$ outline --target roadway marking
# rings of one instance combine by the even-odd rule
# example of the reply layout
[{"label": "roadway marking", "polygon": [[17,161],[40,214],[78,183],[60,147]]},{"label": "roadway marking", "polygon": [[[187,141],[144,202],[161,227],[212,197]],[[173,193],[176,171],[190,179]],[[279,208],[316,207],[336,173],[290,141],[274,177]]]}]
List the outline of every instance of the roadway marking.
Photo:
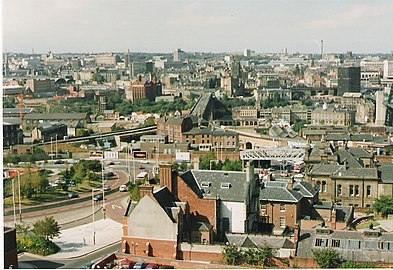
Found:
[{"label": "roadway marking", "polygon": [[115,208],[123,209],[123,207],[113,204],[111,205],[113,210],[115,210]]}]

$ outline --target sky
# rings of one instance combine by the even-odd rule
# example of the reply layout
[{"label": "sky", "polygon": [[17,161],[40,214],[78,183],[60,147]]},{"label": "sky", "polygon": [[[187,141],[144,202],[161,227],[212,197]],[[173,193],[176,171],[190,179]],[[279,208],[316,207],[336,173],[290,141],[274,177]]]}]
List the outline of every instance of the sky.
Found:
[{"label": "sky", "polygon": [[289,52],[320,53],[320,40],[324,40],[324,51],[328,53],[341,53],[349,51],[356,53],[387,53],[393,51],[393,0],[228,0],[50,0],[2,0],[2,23],[3,51],[32,53],[33,48],[36,53],[44,53],[51,51],[55,53],[78,52],[125,52],[128,48],[132,52],[173,52],[177,47],[187,52],[240,52],[247,48],[259,53],[268,52],[281,52],[285,47]]}]

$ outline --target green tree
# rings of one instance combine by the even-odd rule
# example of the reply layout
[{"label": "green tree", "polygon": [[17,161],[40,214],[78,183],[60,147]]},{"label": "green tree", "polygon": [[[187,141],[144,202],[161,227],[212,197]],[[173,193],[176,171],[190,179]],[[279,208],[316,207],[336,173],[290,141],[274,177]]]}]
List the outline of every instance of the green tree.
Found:
[{"label": "green tree", "polygon": [[221,169],[221,170],[226,171],[242,171],[242,162],[239,160],[235,160],[231,161],[228,159],[226,159]]},{"label": "green tree", "polygon": [[373,205],[373,210],[378,213],[380,213],[383,215],[381,216],[387,217],[389,214],[393,214],[393,198],[391,197],[386,196],[382,196],[376,200]]},{"label": "green tree", "polygon": [[239,247],[235,245],[227,245],[223,247],[222,255],[223,254],[225,262],[228,264],[234,265],[238,264],[243,255]]},{"label": "green tree", "polygon": [[39,220],[33,224],[33,228],[32,231],[35,235],[44,239],[48,241],[52,240],[55,237],[60,235],[60,227],[57,221],[51,216],[52,217],[46,217],[42,220]]},{"label": "green tree", "polygon": [[[203,155],[200,159],[200,169],[205,170],[209,170],[210,168],[210,161],[216,160],[216,153],[215,155],[214,151],[209,151],[207,154]],[[216,163],[212,164],[212,169],[215,169],[215,164]]]},{"label": "green tree", "polygon": [[313,249],[312,251],[314,260],[316,261],[321,268],[337,268],[337,266],[339,266],[340,261],[339,254],[336,250],[331,248],[326,248],[328,249]]},{"label": "green tree", "polygon": [[33,189],[34,189],[35,193],[40,193],[40,194],[44,192],[46,188],[49,184],[48,178],[41,172],[35,172],[33,173],[29,173],[29,176],[31,180],[31,184]]}]

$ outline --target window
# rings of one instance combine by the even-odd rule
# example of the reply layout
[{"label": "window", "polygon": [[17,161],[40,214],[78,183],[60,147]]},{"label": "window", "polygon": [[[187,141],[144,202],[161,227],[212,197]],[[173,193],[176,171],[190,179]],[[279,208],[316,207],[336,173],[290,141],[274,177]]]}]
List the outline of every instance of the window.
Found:
[{"label": "window", "polygon": [[222,182],[221,184],[221,188],[225,188],[229,189],[231,186],[231,184],[227,182]]},{"label": "window", "polygon": [[361,242],[358,240],[348,240],[348,249],[360,249],[361,247]]},{"label": "window", "polygon": [[323,193],[327,192],[327,185],[325,181],[323,181],[322,184],[322,191]]},{"label": "window", "polygon": [[328,239],[324,238],[316,238],[315,241],[315,246],[326,247],[327,247],[328,241]]},{"label": "window", "polygon": [[285,212],[286,208],[286,205],[282,203],[280,205],[280,210],[281,212]]},{"label": "window", "polygon": [[207,188],[205,187],[210,187],[211,186],[211,182],[201,182],[201,186]]},{"label": "window", "polygon": [[349,187],[349,194],[350,196],[354,196],[354,187],[355,186],[351,185]]},{"label": "window", "polygon": [[365,248],[368,249],[378,249],[378,241],[365,241]]},{"label": "window", "polygon": [[369,198],[371,195],[371,187],[369,184],[366,188],[366,194]]},{"label": "window", "polygon": [[338,239],[332,239],[331,243],[331,247],[340,247],[340,240]]},{"label": "window", "polygon": [[320,190],[321,182],[319,181],[317,181],[315,187],[315,189],[319,191]]},{"label": "window", "polygon": [[342,195],[342,185],[338,185],[337,188],[337,194],[338,196]]},{"label": "window", "polygon": [[280,217],[280,226],[281,228],[285,228],[286,227],[285,222],[285,218],[284,217]]},{"label": "window", "polygon": [[261,209],[264,210],[266,209],[266,203],[262,202],[264,203],[261,203]]},{"label": "window", "polygon": [[359,187],[357,184],[355,187],[355,196],[359,196]]},{"label": "window", "polygon": [[202,144],[204,144],[204,142],[206,141],[202,140]]}]

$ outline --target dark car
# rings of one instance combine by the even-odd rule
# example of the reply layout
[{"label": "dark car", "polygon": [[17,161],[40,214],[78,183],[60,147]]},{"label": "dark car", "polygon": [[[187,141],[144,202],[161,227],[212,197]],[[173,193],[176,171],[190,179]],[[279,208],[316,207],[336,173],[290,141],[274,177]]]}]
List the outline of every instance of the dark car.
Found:
[{"label": "dark car", "polygon": [[77,198],[80,196],[76,193],[70,193],[68,194],[68,198],[71,198],[69,199],[73,198]]},{"label": "dark car", "polygon": [[145,269],[147,265],[147,263],[143,262],[136,262],[133,267],[133,269]]},{"label": "dark car", "polygon": [[62,160],[57,160],[53,163],[56,164],[64,164],[64,161]]},{"label": "dark car", "polygon": [[93,199],[95,201],[99,201],[103,200],[103,195],[102,194],[98,194],[94,196]]}]

